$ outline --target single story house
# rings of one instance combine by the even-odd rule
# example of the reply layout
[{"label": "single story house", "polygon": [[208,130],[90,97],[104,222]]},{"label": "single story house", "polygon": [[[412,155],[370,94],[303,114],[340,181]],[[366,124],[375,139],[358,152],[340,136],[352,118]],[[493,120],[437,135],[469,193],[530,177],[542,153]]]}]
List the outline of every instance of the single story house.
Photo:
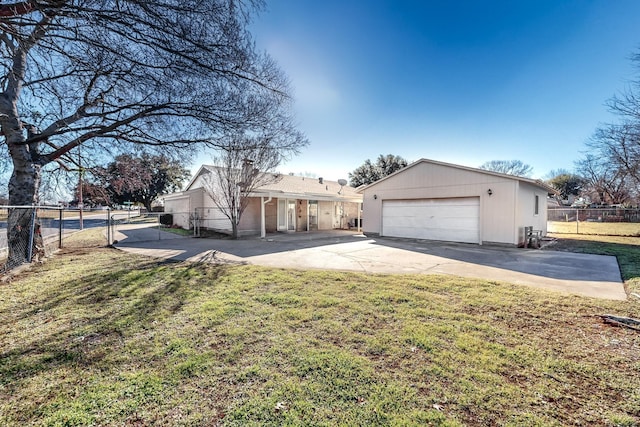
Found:
[{"label": "single story house", "polygon": [[[316,178],[288,175],[274,174],[268,183],[257,187],[249,195],[249,204],[242,214],[238,229],[240,236],[258,235],[265,238],[266,233],[279,232],[296,232],[339,229],[346,229],[360,226],[362,196],[353,188],[346,185],[346,181],[338,182]],[[164,212],[173,213],[173,223],[184,228],[190,228],[195,225],[220,232],[231,233],[231,223],[222,210],[213,201],[205,190],[206,176],[214,172],[216,166],[202,165],[183,191],[164,196]]]},{"label": "single story house", "polygon": [[525,227],[530,227],[544,237],[547,231],[547,196],[556,193],[554,189],[537,180],[426,159],[421,159],[394,173],[376,182],[358,189],[363,196],[363,232],[368,235],[375,235],[481,244],[486,243],[495,243],[521,246],[526,243]]}]

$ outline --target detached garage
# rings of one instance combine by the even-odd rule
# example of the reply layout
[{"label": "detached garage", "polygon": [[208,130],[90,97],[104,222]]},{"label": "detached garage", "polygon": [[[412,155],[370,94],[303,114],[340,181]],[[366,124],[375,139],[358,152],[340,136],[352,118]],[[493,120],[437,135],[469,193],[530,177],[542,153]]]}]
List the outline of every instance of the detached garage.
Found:
[{"label": "detached garage", "polygon": [[359,190],[364,195],[363,214],[363,232],[374,235],[482,244],[486,242],[516,245],[524,243],[524,227],[530,226],[546,235],[546,198],[553,190],[540,181],[430,160],[422,159],[393,174]]}]

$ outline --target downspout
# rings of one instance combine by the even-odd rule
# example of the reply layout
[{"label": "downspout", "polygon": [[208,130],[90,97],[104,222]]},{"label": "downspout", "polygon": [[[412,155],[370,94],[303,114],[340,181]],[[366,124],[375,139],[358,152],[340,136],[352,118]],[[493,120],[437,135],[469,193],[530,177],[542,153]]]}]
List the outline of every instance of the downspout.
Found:
[{"label": "downspout", "polygon": [[265,205],[270,202],[271,202],[272,198],[271,193],[266,201],[264,200],[264,196],[261,196],[261,238],[266,238],[266,228],[265,209]]},{"label": "downspout", "polygon": [[518,246],[520,242],[520,228],[525,226],[528,224],[519,224],[520,218],[520,211],[519,188],[519,181],[516,180],[514,187],[514,216],[513,225],[514,223],[513,230],[514,236],[513,240],[516,246]]}]

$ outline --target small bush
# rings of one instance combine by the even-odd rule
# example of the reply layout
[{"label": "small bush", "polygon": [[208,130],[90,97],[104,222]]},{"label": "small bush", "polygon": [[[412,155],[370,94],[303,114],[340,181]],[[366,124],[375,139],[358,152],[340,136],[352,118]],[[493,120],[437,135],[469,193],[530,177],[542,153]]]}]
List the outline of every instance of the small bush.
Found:
[{"label": "small bush", "polygon": [[164,215],[160,215],[159,220],[162,225],[169,226],[173,225],[173,215],[171,214],[162,214]]}]

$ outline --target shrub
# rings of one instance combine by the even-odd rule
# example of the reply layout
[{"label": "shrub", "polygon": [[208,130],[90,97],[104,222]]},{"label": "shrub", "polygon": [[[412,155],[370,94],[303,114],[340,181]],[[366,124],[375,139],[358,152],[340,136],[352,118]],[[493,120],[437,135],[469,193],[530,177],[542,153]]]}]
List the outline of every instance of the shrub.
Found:
[{"label": "shrub", "polygon": [[160,223],[164,225],[169,226],[173,225],[173,215],[171,214],[162,214],[164,215],[160,215],[159,219]]}]

